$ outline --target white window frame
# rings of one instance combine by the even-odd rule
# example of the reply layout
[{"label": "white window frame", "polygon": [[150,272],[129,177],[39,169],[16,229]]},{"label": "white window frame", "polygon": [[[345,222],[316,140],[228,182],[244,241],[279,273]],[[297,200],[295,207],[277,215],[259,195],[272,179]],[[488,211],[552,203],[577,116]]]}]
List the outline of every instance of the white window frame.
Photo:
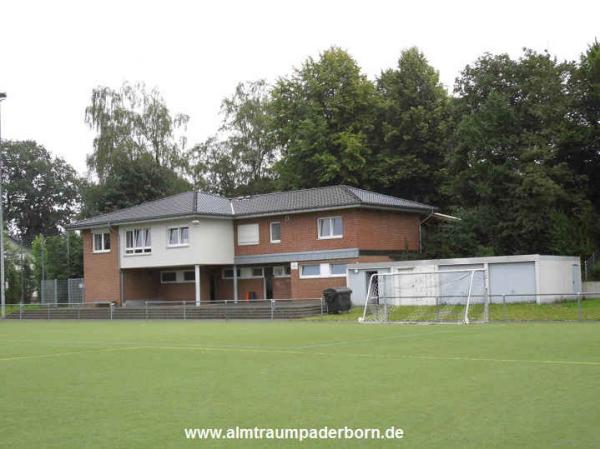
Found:
[{"label": "white window frame", "polygon": [[[346,277],[347,273],[347,268],[345,274],[331,274],[331,265],[344,265],[344,262],[335,262],[333,263],[307,263],[300,265],[299,270],[299,275],[300,279],[330,278]],[[320,265],[320,273],[317,275],[303,275],[303,267],[306,265]]]},{"label": "white window frame", "polygon": [[[167,248],[174,248],[187,247],[191,244],[189,243],[190,239],[190,227],[186,225],[187,226],[175,226],[167,228]],[[177,243],[172,244],[170,241],[171,231],[173,230],[177,230]],[[187,229],[187,238],[188,236],[187,242],[182,242],[183,229]]]},{"label": "white window frame", "polygon": [[[184,275],[187,272],[191,272],[195,274],[194,270],[187,269],[185,270],[162,270],[160,273],[160,284],[175,284],[190,283],[194,283],[196,279],[189,281],[191,280],[185,280]],[[164,273],[175,273],[176,280],[172,281],[163,281],[162,277]]]},{"label": "white window frame", "polygon": [[[152,251],[152,235],[151,228],[144,227],[140,228],[135,228],[129,229],[125,231],[125,237],[124,254],[127,256],[134,256],[151,255]],[[138,233],[144,231],[144,237],[149,236],[150,245],[146,245],[146,239],[144,238],[144,244],[141,246],[136,246],[135,238],[135,234],[136,230]],[[132,234],[132,241],[134,246],[128,247],[127,244],[127,235],[130,231]]]},{"label": "white window frame", "polygon": [[[273,243],[281,243],[281,222],[279,221],[272,221],[274,222],[270,222],[270,227],[269,225],[270,231],[270,242]],[[273,225],[279,225],[279,239],[275,240],[273,238]]]},{"label": "white window frame", "polygon": [[[165,270],[160,272],[160,283],[163,284],[173,284],[177,283],[177,271],[173,270]],[[167,274],[165,273],[174,273],[175,275],[175,280],[171,281],[164,281],[163,278],[163,274]]]},{"label": "white window frame", "polygon": [[[237,279],[264,279],[264,267],[251,266],[251,267],[237,267],[238,274]],[[225,275],[225,271],[234,270],[231,268],[224,268],[222,271],[222,279],[233,279],[233,276],[230,277]],[[256,269],[261,269],[261,275],[257,276],[253,275],[252,271]]]},{"label": "white window frame", "polygon": [[[276,265],[278,266],[273,266],[273,277],[276,278],[288,278],[291,276],[291,270],[290,265]],[[284,274],[277,274],[275,273],[276,269],[281,269],[283,273]],[[285,271],[286,267],[290,272],[290,273],[286,275]]]},{"label": "white window frame", "polygon": [[[110,232],[106,231],[95,231],[97,232],[92,232],[92,252],[97,254],[104,253],[108,253],[111,251]],[[97,235],[101,236],[101,248],[103,249],[97,250],[96,247],[96,237]],[[109,247],[109,249],[104,249],[106,240],[107,236],[108,237]]]},{"label": "white window frame", "polygon": [[[317,218],[317,234],[319,240],[334,239],[339,239],[343,238],[344,232],[344,225],[342,216],[329,216],[327,217],[321,217]],[[320,222],[326,220],[330,220],[329,230],[330,228],[330,235],[321,235],[321,227]],[[339,219],[341,221],[342,229],[342,233],[338,235],[334,234],[333,235],[334,229],[333,223],[335,219]]]},{"label": "white window frame", "polygon": [[[238,224],[237,227],[237,245],[240,246],[245,246],[258,245],[260,242],[260,227],[258,223],[247,223],[243,224]],[[254,242],[254,240],[246,242],[240,242],[240,228],[242,228],[243,227],[247,228],[250,227],[256,228],[256,239]]]}]

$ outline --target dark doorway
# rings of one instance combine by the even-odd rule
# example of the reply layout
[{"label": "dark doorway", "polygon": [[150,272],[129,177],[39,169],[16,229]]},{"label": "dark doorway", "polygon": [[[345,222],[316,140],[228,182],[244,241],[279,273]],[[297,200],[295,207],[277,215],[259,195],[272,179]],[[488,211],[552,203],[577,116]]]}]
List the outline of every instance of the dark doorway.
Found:
[{"label": "dark doorway", "polygon": [[271,267],[264,267],[265,290],[265,298],[268,299],[273,299],[273,268]]},{"label": "dark doorway", "polygon": [[216,274],[212,271],[210,275],[209,290],[209,295],[210,301],[215,301],[216,299],[216,294],[218,278]]}]

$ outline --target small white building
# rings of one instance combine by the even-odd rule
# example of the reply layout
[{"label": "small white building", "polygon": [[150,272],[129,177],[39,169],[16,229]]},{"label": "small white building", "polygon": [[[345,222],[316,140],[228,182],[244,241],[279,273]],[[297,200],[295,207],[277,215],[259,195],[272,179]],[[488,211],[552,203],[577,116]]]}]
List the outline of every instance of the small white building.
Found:
[{"label": "small white building", "polygon": [[[537,255],[528,255],[399,261],[395,262],[360,263],[348,265],[347,276],[347,285],[352,291],[352,302],[356,305],[364,304],[370,279],[373,274],[395,273],[407,273],[407,276],[397,276],[385,277],[387,293],[397,304],[434,304],[442,297],[446,303],[462,303],[471,289],[471,297],[485,298],[486,290],[491,302],[551,302],[570,297],[582,291],[580,259],[578,257]],[[483,270],[474,272],[472,283],[470,273],[459,270]]]}]

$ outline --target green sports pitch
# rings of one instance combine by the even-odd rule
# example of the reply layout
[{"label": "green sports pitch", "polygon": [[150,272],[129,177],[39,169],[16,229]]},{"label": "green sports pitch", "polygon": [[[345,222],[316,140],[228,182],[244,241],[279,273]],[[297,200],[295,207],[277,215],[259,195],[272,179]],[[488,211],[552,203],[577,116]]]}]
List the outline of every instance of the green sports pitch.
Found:
[{"label": "green sports pitch", "polygon": [[[175,322],[169,321],[87,322],[52,321],[48,322],[0,322],[0,448],[140,448],[311,447],[501,448],[600,448],[600,325],[591,323],[549,323],[427,326],[363,325],[351,322]],[[186,439],[185,428],[322,428],[385,429],[393,426],[402,429],[404,438],[393,440],[362,439],[278,440]]]}]

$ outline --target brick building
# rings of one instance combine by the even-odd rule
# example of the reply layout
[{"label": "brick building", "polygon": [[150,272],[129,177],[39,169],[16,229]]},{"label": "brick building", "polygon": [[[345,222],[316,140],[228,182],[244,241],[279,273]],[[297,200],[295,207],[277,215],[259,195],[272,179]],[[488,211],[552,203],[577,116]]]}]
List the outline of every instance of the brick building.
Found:
[{"label": "brick building", "polygon": [[319,298],[324,288],[346,285],[346,268],[348,263],[396,260],[403,252],[420,250],[421,227],[425,220],[440,216],[432,206],[346,186],[327,187],[235,198],[231,199],[199,192],[187,192],[77,222],[70,227],[82,232],[84,243],[85,302],[113,301],[120,303],[131,301],[197,301],[267,299],[282,299]]}]

